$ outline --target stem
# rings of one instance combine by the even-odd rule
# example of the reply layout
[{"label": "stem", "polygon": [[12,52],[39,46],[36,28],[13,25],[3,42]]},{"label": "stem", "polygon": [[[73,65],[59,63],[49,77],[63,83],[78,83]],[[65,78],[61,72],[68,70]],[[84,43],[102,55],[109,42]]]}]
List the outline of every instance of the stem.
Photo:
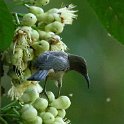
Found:
[{"label": "stem", "polygon": [[31,7],[27,4],[23,4],[28,8]]},{"label": "stem", "polygon": [[[19,13],[15,12],[17,13],[13,12],[12,11],[12,15],[15,16],[15,14],[17,14],[17,18],[19,17],[23,17],[25,15],[23,13]],[[19,20],[20,19],[18,19],[18,20]]]},{"label": "stem", "polygon": [[19,116],[15,114],[2,114],[0,115],[6,117],[7,116],[12,117],[19,118]]},{"label": "stem", "polygon": [[3,110],[3,111],[16,104],[18,102],[16,101],[15,101],[11,103],[2,108],[1,110]]},{"label": "stem", "polygon": [[4,120],[0,115],[0,121],[4,123],[2,124],[8,124],[6,120]]},{"label": "stem", "polygon": [[15,15],[15,17],[17,25],[20,25],[20,20],[19,22],[18,14],[17,13],[13,14]]},{"label": "stem", "polygon": [[10,106],[4,109],[1,109],[1,111],[5,113],[5,112],[10,110],[10,109],[14,108],[14,106]]},{"label": "stem", "polygon": [[21,13],[17,13],[17,14],[19,17],[23,17],[25,15]]},{"label": "stem", "polygon": [[13,107],[13,111],[14,111],[16,115],[18,115],[19,118],[20,116],[20,115],[18,111],[14,108]]}]

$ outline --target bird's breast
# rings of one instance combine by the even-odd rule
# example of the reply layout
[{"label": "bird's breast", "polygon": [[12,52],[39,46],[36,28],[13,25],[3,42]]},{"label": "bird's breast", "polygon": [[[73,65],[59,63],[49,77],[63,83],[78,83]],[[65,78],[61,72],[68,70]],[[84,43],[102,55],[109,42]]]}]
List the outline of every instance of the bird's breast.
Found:
[{"label": "bird's breast", "polygon": [[62,78],[64,74],[64,71],[55,71],[52,69],[50,69],[48,74],[48,78],[51,80],[58,80]]}]

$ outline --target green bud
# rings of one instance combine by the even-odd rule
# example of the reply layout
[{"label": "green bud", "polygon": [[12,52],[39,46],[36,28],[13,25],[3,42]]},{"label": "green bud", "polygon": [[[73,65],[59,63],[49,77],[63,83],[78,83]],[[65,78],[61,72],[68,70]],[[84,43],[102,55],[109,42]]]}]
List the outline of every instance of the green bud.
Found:
[{"label": "green bud", "polygon": [[46,12],[50,14],[51,12],[51,14],[56,13],[60,12],[59,11],[59,9],[55,8],[53,8],[49,10]]},{"label": "green bud", "polygon": [[[55,119],[55,124],[59,123],[60,124],[66,124],[63,120],[63,118],[57,116]],[[54,124],[54,123],[53,122],[53,124]]]},{"label": "green bud", "polygon": [[25,14],[22,19],[22,24],[26,26],[33,26],[37,21],[37,19],[35,15],[31,13],[27,13],[29,14]]},{"label": "green bud", "polygon": [[42,118],[38,116],[37,116],[35,120],[29,124],[42,124]]},{"label": "green bud", "polygon": [[[23,106],[22,109],[23,109],[23,111],[21,115],[21,117],[23,120],[30,122],[35,120],[37,116],[37,110],[31,105],[28,106],[26,105],[26,108],[25,109],[23,109]],[[26,110],[24,111],[24,110]],[[25,105],[24,105],[25,106]]]},{"label": "green bud", "polygon": [[39,37],[39,33],[35,30],[32,30],[31,33],[31,38],[33,42],[34,42],[38,41]]},{"label": "green bud", "polygon": [[49,50],[49,43],[47,41],[43,40],[37,42],[34,42],[32,45],[32,47],[36,50],[34,51],[36,56],[37,56],[42,53],[44,53],[44,52]]},{"label": "green bud", "polygon": [[39,14],[45,13],[43,12],[45,11],[41,8],[36,6],[30,6],[26,4],[26,6],[29,10],[30,12],[37,16]]},{"label": "green bud", "polygon": [[49,23],[53,23],[51,22],[57,21],[61,22],[61,18],[59,14],[55,13],[45,13],[44,22]]},{"label": "green bud", "polygon": [[47,32],[39,30],[38,32],[39,34],[39,38],[42,40],[47,40],[51,37],[52,33],[53,32]]},{"label": "green bud", "polygon": [[38,25],[38,29],[43,30],[45,29],[46,23],[42,22],[39,22]]},{"label": "green bud", "polygon": [[66,96],[61,96],[59,97],[53,101],[50,105],[53,107],[57,108],[58,109],[65,109],[70,108],[68,107],[72,104],[71,103],[70,99]]},{"label": "green bud", "polygon": [[30,108],[31,105],[29,104],[26,104],[23,106],[22,107],[20,112],[22,113],[24,112],[29,108]]},{"label": "green bud", "polygon": [[55,100],[55,96],[51,91],[47,91],[47,95],[49,100],[49,102],[53,102]]},{"label": "green bud", "polygon": [[43,22],[45,21],[45,13],[41,13],[43,14],[37,14],[37,19],[40,23],[40,21]]},{"label": "green bud", "polygon": [[43,116],[43,121],[45,124],[49,124],[54,122],[55,119],[53,115],[49,112],[45,112]]},{"label": "green bud", "polygon": [[55,21],[54,16],[52,14],[46,13],[45,12],[45,17],[44,21],[47,23],[51,23],[51,22]]},{"label": "green bud", "polygon": [[39,115],[42,119],[43,117],[46,112],[44,111],[40,113],[39,114]]},{"label": "green bud", "polygon": [[59,34],[63,31],[64,27],[65,26],[61,23],[57,21],[54,22],[49,24],[45,26],[45,31],[49,32],[53,32],[57,34]]},{"label": "green bud", "polygon": [[56,108],[54,107],[49,107],[47,110],[47,112],[49,112],[55,116],[53,117],[57,116],[58,112]]},{"label": "green bud", "polygon": [[33,104],[34,107],[39,111],[40,111],[40,112],[45,110],[48,106],[48,101],[46,99],[42,98],[37,98]]},{"label": "green bud", "polygon": [[63,109],[59,109],[58,112],[58,116],[62,118],[64,118],[66,114],[66,111]]},{"label": "green bud", "polygon": [[26,89],[25,91],[19,100],[22,102],[27,103],[31,103],[35,101],[39,96],[39,93],[35,90],[31,88]]}]

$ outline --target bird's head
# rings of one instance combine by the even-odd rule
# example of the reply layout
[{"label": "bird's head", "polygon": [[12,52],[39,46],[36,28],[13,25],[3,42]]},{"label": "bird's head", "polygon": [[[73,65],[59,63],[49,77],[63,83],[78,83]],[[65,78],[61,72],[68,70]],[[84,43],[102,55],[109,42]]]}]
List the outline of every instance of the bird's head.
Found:
[{"label": "bird's head", "polygon": [[88,89],[90,84],[90,79],[88,75],[87,67],[85,59],[79,56],[75,55],[69,54],[68,59],[69,57],[70,69],[71,70],[72,70],[76,71],[82,75],[83,75],[83,76],[86,80],[88,85]]}]

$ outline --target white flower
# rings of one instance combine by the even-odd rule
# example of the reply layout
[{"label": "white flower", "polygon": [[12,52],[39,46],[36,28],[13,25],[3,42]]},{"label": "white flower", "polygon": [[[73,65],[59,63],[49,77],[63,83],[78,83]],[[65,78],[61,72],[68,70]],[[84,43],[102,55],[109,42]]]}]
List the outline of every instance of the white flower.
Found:
[{"label": "white flower", "polygon": [[31,88],[35,89],[38,93],[41,93],[42,92],[42,88],[37,81],[26,81],[18,85],[14,85],[11,81],[12,86],[8,92],[8,96],[12,97],[11,98],[11,100],[18,99],[22,96],[24,92],[27,88]]},{"label": "white flower", "polygon": [[51,45],[50,48],[51,46],[51,51],[63,51],[63,52],[67,50],[67,47],[65,43],[64,43],[60,40],[61,41],[57,41],[59,42],[55,44],[51,44]]},{"label": "white flower", "polygon": [[55,35],[51,35],[53,36],[49,39],[48,43],[49,41],[50,46],[50,50],[53,51],[63,51],[63,52],[67,50],[68,49],[65,43],[60,40],[62,40],[60,36],[53,34]]},{"label": "white flower", "polygon": [[58,11],[58,12],[60,15],[62,22],[62,23],[67,24],[72,24],[73,20],[73,19],[77,18],[77,15],[75,14],[77,11],[78,10],[73,10],[73,8],[77,7],[72,4],[71,4],[63,8],[60,8]]}]

